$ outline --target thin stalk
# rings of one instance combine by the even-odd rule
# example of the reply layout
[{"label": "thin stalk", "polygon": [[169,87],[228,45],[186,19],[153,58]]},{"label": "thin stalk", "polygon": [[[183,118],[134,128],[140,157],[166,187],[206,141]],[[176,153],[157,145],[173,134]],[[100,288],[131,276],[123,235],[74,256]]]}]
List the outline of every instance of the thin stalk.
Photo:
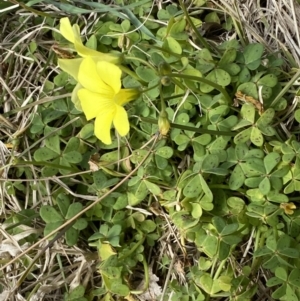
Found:
[{"label": "thin stalk", "polygon": [[180,78],[187,79],[195,81],[202,82],[211,86],[218,91],[223,94],[223,95],[226,99],[229,105],[230,104],[232,103],[232,99],[231,98],[225,89],[221,86],[213,82],[202,77],[188,75],[184,74],[172,73],[171,74],[167,74],[165,75],[172,78],[177,77],[175,78]]},{"label": "thin stalk", "polygon": [[296,74],[295,74],[289,82],[285,84],[283,89],[281,91],[276,97],[271,104],[270,107],[274,107],[287,91],[289,90],[296,80],[298,80],[300,76],[300,70],[299,68]]},{"label": "thin stalk", "polygon": [[[180,129],[194,132],[202,134],[205,133],[213,135],[217,135],[219,136],[221,135],[234,137],[237,134],[234,132],[218,131],[200,128],[190,127],[191,126],[182,125],[170,122],[171,127]],[[146,117],[139,117],[140,120],[145,122],[153,124],[157,124],[159,122],[155,119]]]},{"label": "thin stalk", "polygon": [[210,45],[209,45],[205,39],[200,33],[199,31],[194,24],[190,17],[190,15],[186,8],[186,7],[182,0],[179,0],[179,3],[183,11],[187,21],[193,30],[196,36],[200,42],[202,47],[208,49],[210,52],[214,52],[211,50],[213,50],[218,53],[219,53],[218,49],[216,48],[212,49]]}]

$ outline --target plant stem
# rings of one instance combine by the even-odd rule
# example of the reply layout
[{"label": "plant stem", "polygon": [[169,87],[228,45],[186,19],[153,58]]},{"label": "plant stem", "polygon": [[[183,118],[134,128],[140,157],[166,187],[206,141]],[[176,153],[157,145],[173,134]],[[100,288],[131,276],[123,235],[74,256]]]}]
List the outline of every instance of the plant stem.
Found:
[{"label": "plant stem", "polygon": [[[230,104],[232,103],[232,99],[231,98],[225,89],[221,86],[213,82],[202,77],[195,76],[183,74],[176,73],[172,73],[170,74],[166,74],[166,76],[171,77],[175,77],[197,81],[202,82],[211,86],[223,94],[223,95],[226,99],[228,104]],[[193,91],[196,92],[198,91]]]},{"label": "plant stem", "polygon": [[[203,134],[204,133],[209,133],[207,134],[222,136],[220,135],[229,136],[233,137],[237,134],[233,132],[220,131],[210,130],[201,128],[197,128],[183,125],[172,123],[170,122],[171,127],[180,129],[194,132]],[[145,122],[153,124],[157,124],[159,122],[155,119],[146,117],[139,117],[140,120]]]}]

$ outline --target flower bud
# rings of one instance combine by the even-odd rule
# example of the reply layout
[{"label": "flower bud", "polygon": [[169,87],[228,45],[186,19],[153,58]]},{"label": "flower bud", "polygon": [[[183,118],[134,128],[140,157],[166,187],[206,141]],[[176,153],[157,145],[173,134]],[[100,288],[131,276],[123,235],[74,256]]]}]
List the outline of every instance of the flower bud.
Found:
[{"label": "flower bud", "polygon": [[161,62],[160,64],[159,62],[158,68],[159,74],[164,75],[170,74],[171,72],[171,68],[169,64],[165,62]]},{"label": "flower bud", "polygon": [[170,123],[168,119],[168,115],[166,111],[162,111],[159,116],[158,121],[158,125],[160,134],[164,136],[169,132],[170,127]]},{"label": "flower bud", "polygon": [[171,79],[167,76],[163,76],[161,79],[161,84],[164,86],[169,86],[171,83]]}]

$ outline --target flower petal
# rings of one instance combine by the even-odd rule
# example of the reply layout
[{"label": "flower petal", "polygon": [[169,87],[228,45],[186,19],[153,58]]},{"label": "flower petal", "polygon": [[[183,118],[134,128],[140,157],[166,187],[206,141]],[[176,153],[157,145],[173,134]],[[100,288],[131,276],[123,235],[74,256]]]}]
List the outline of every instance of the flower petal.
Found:
[{"label": "flower petal", "polygon": [[74,35],[73,29],[70,23],[70,22],[69,18],[65,17],[65,18],[60,19],[60,31],[64,38],[72,43],[74,43],[75,40]]},{"label": "flower petal", "polygon": [[135,89],[121,89],[118,94],[116,94],[114,99],[116,104],[120,105],[121,106],[125,105],[126,103],[135,99],[139,97],[140,93],[139,90]]},{"label": "flower petal", "polygon": [[122,137],[128,134],[129,130],[129,125],[128,116],[126,110],[121,106],[116,105],[115,116],[114,114],[113,122],[114,126],[117,131]]},{"label": "flower petal", "polygon": [[111,138],[110,131],[115,112],[116,111],[112,110],[106,109],[108,110],[102,110],[100,114],[97,116],[95,121],[94,130],[96,137],[104,143],[108,145],[112,143]]},{"label": "flower petal", "polygon": [[99,75],[104,83],[105,83],[113,89],[116,95],[120,90],[121,88],[121,76],[122,72],[120,68],[117,66],[111,63],[105,61],[101,61],[97,63],[97,70]]},{"label": "flower petal", "polygon": [[86,116],[87,120],[89,120],[96,117],[104,110],[115,111],[115,106],[116,106],[112,100],[111,99],[102,97],[103,96],[99,94],[85,89],[79,89],[77,94],[80,101],[82,110]]},{"label": "flower petal", "polygon": [[82,109],[80,100],[78,96],[78,91],[83,88],[80,83],[77,83],[77,84],[73,90],[72,92],[71,99],[71,100],[74,104],[75,108],[79,111],[83,111]]},{"label": "flower petal", "polygon": [[82,58],[77,58],[75,59],[58,59],[58,64],[61,69],[66,72],[70,75],[75,79],[78,80],[79,67],[83,60]]},{"label": "flower petal", "polygon": [[84,58],[80,66],[78,76],[78,80],[83,87],[93,92],[99,93],[105,97],[112,99],[114,99],[113,98],[115,94],[112,88],[102,81],[102,80],[97,71],[96,64],[92,58],[91,57],[88,57]]},{"label": "flower petal", "polygon": [[119,54],[117,55],[102,53],[93,49],[91,49],[87,47],[82,44],[81,39],[79,43],[79,41],[75,41],[74,44],[74,46],[78,54],[83,57],[92,57],[96,60],[107,61],[116,64],[121,62],[121,57]]},{"label": "flower petal", "polygon": [[81,40],[80,32],[80,28],[76,23],[72,26],[71,26],[69,18],[65,17],[67,18],[64,18],[60,19],[60,31],[64,38],[70,42],[74,44],[75,49],[80,56],[85,57],[89,56],[91,57],[95,57],[96,60],[100,59],[101,60],[110,62],[116,64],[121,63],[122,58],[120,53],[112,54],[108,54],[102,53],[84,46]]}]

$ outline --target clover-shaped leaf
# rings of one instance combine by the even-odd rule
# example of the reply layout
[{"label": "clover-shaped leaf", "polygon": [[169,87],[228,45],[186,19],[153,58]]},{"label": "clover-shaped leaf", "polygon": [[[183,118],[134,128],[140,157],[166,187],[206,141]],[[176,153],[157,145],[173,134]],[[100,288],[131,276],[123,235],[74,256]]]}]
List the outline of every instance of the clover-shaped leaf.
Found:
[{"label": "clover-shaped leaf", "polygon": [[254,43],[246,46],[243,53],[245,65],[246,65],[248,69],[253,70],[255,70],[260,66],[261,60],[262,55],[264,51],[264,48],[262,44]]}]

